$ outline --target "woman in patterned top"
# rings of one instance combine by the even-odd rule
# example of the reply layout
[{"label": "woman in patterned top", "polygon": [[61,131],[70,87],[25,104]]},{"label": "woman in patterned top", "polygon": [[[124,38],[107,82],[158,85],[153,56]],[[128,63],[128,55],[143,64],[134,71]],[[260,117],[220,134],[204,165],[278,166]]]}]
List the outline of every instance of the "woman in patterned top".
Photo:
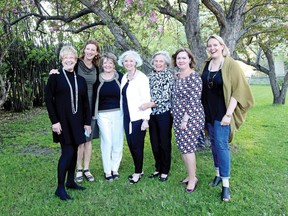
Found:
[{"label": "woman in patterned top", "polygon": [[167,180],[171,165],[171,140],[172,118],[170,111],[171,107],[171,93],[174,80],[171,69],[169,68],[170,64],[170,58],[168,52],[164,51],[159,51],[153,55],[152,60],[153,71],[148,74],[150,89],[151,98],[151,102],[143,104],[140,108],[144,110],[150,107],[152,108],[152,112],[150,116],[149,124],[149,128],[150,140],[155,161],[155,172],[150,175],[149,178],[155,178],[160,175],[159,181],[163,182]]},{"label": "woman in patterned top", "polygon": [[202,81],[198,73],[194,70],[195,64],[195,59],[189,49],[185,48],[180,48],[172,56],[173,65],[179,69],[179,73],[177,73],[177,77],[173,87],[172,96],[172,109],[174,128],[178,149],[181,151],[183,160],[187,171],[188,176],[183,180],[179,182],[187,185],[186,192],[190,193],[194,191],[198,182],[196,175],[196,162],[195,151],[197,150],[197,146],[201,145],[204,141],[204,127],[205,119],[203,107],[201,103]]}]

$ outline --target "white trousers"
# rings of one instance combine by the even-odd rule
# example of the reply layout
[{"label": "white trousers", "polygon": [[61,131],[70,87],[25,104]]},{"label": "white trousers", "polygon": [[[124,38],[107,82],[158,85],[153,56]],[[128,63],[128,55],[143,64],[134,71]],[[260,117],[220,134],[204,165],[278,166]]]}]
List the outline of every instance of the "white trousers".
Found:
[{"label": "white trousers", "polygon": [[102,157],[102,162],[105,175],[106,174],[110,174],[112,170],[117,173],[122,159],[123,149],[124,136],[123,113],[119,110],[120,111],[99,112],[97,121],[98,123],[100,134],[101,149]]}]

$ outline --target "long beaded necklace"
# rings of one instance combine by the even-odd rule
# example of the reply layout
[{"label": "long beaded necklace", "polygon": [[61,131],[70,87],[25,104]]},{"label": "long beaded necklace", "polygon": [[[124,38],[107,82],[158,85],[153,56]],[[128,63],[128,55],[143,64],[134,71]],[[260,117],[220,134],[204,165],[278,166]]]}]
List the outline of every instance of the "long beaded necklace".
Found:
[{"label": "long beaded necklace", "polygon": [[72,114],[76,114],[78,110],[78,87],[76,75],[74,70],[73,72],[74,74],[75,88],[75,94],[76,94],[75,98],[76,102],[75,105],[76,103],[76,109],[74,103],[74,99],[73,90],[70,82],[68,78],[64,69],[63,68],[63,72],[65,77],[70,89],[71,103],[72,110]]},{"label": "long beaded necklace", "polygon": [[222,62],[223,64],[222,60],[221,62],[218,69],[212,77],[211,77],[210,73],[211,75],[211,69],[212,65],[211,67],[209,63],[210,68],[210,70],[208,66],[208,77],[207,75],[208,88],[211,89],[213,87],[214,83],[213,84],[214,79],[220,70],[222,66]]}]

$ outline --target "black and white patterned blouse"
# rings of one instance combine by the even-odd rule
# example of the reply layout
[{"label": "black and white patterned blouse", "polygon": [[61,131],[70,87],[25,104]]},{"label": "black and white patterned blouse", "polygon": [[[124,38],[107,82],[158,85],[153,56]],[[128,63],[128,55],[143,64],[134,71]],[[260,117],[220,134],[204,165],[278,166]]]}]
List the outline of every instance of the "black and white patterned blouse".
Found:
[{"label": "black and white patterned blouse", "polygon": [[167,68],[165,70],[157,72],[153,71],[148,74],[150,88],[151,100],[153,102],[157,105],[154,108],[153,106],[151,115],[155,115],[163,113],[170,110],[171,108],[171,93],[174,81],[173,73],[171,69]]}]

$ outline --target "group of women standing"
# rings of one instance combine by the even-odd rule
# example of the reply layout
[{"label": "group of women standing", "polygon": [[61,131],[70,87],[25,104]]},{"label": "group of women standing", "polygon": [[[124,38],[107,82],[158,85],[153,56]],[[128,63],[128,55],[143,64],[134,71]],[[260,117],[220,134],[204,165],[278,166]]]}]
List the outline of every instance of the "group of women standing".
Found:
[{"label": "group of women standing", "polygon": [[[66,173],[68,173],[66,187],[81,190],[86,189],[74,183],[83,181],[82,159],[84,155],[84,175],[88,181],[95,181],[89,169],[89,164],[91,156],[91,140],[95,135],[95,121],[99,127],[104,178],[108,181],[117,180],[120,176],[118,171],[122,157],[124,132],[134,164],[134,173],[128,176],[128,181],[132,184],[138,183],[143,175],[143,155],[146,130],[149,126],[150,140],[155,161],[155,170],[148,178],[158,178],[160,182],[168,181],[171,165],[171,130],[173,124],[178,149],[180,150],[188,176],[179,182],[187,186],[185,190],[188,194],[194,191],[198,183],[198,179],[196,175],[196,159],[195,152],[205,141],[205,128],[210,138],[216,174],[214,180],[210,182],[210,186],[217,186],[222,180],[222,187],[221,200],[230,201],[229,179],[230,175],[230,153],[228,143],[232,140],[234,133],[244,121],[246,112],[253,104],[253,97],[244,75],[238,64],[229,55],[229,51],[221,37],[214,35],[207,40],[207,50],[210,57],[204,64],[200,72],[195,71],[196,61],[190,50],[186,48],[178,49],[172,56],[172,68],[169,54],[165,51],[158,52],[153,55],[151,63],[153,70],[146,75],[138,69],[143,63],[139,54],[131,50],[124,52],[119,58],[118,63],[116,56],[111,53],[102,54],[100,58],[98,44],[93,40],[87,41],[82,54],[78,62],[75,53],[67,55],[60,52],[63,68],[59,71],[59,75],[52,74],[47,82],[46,97],[47,107],[52,124],[54,142],[60,141],[62,152],[58,165],[58,186],[55,194],[63,200],[71,199],[65,189],[64,184]],[[75,182],[72,177],[72,170],[75,169],[77,148],[78,156]],[[124,75],[116,71],[116,63],[127,71]],[[66,108],[59,108],[64,103],[60,98],[67,97],[69,101],[65,104]],[[71,61],[63,61],[69,56]],[[100,61],[100,70],[96,61]],[[54,125],[60,123],[60,128]],[[78,128],[74,128],[75,121]],[[69,147],[69,152],[64,148]],[[63,158],[66,158],[63,166]],[[84,136],[86,130],[86,139]]]}]

